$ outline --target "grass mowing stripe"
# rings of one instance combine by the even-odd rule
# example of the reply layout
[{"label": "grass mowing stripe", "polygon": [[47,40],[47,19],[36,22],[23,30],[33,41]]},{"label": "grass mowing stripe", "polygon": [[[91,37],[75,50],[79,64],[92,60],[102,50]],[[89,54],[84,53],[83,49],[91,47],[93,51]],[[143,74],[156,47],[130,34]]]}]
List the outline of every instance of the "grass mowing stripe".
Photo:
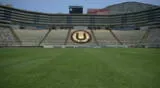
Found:
[{"label": "grass mowing stripe", "polygon": [[[51,83],[55,80],[52,79],[56,79],[60,81],[59,85],[55,85],[57,87],[63,87],[68,86],[67,84],[71,85],[73,84],[72,88],[73,87],[79,88],[81,87],[85,87],[89,86],[94,88],[95,87],[104,87],[102,86],[109,87],[116,87],[124,85],[123,87],[126,86],[122,76],[111,70],[114,70],[109,68],[108,68],[107,64],[102,62],[103,61],[99,61],[99,58],[95,58],[93,55],[86,56],[86,54],[88,55],[88,53],[81,51],[85,51],[82,49],[78,52],[75,52],[75,54],[70,56],[71,57],[63,59],[63,61],[60,60],[61,64],[60,65],[65,64],[65,66],[59,68],[58,71],[61,71],[57,74],[62,74],[56,77],[63,77],[61,78],[55,78],[55,76],[54,75],[48,76],[49,78],[44,79],[51,80],[45,84],[37,86],[40,87],[47,85],[49,86],[54,84]],[[68,51],[64,57],[68,57],[66,55],[68,55],[69,51]],[[74,62],[74,63],[67,62],[70,60]],[[58,63],[56,60],[56,65],[59,65],[59,61]],[[119,79],[118,81],[116,78],[117,76]],[[68,64],[65,63],[69,63],[69,67]],[[65,67],[65,69],[62,68]],[[65,78],[68,77],[70,78]],[[41,84],[43,83],[38,83]],[[110,85],[113,84],[115,85]],[[59,60],[58,58],[57,60]],[[58,68],[57,66],[56,68]],[[78,57],[79,56],[81,57]],[[66,80],[68,81],[65,81]]]},{"label": "grass mowing stripe", "polygon": [[[1,57],[0,62],[0,66],[3,66],[1,67],[6,66],[15,65],[21,63],[26,63],[27,61],[39,59],[44,58],[49,55],[50,57],[55,56],[53,55],[56,53],[59,53],[55,51],[52,51],[52,53],[54,53],[54,54],[51,54],[49,53],[50,54],[45,54],[45,51],[44,53],[40,51],[40,54],[38,50],[37,52],[32,51],[32,52],[28,49],[24,49],[23,51],[23,48],[21,52],[16,52],[18,51],[16,48],[14,52],[13,51],[14,49],[5,49],[9,51],[7,52],[1,52],[0,57],[1,56],[4,56],[2,57]],[[8,58],[10,59],[5,59]],[[33,48],[32,50],[34,50]],[[1,51],[1,48],[0,50]]]},{"label": "grass mowing stripe", "polygon": [[[157,73],[160,65],[154,63],[157,62],[155,63],[160,63],[160,61],[158,60],[157,60],[160,55],[155,55],[147,53],[145,55],[141,54],[142,53],[146,52],[145,49],[143,49],[144,52],[140,52],[140,51],[143,51],[141,50],[139,49],[133,49],[132,52],[138,52],[140,53],[138,54],[139,55],[131,53],[122,51],[119,51],[119,53],[114,53],[114,56],[113,54],[109,61],[107,59],[107,61],[112,68],[113,66],[115,70],[116,69],[122,73],[123,71],[124,75],[128,75],[128,78],[133,80],[134,82],[132,83],[140,84],[140,82],[142,87],[145,86],[143,85],[150,86],[149,88],[156,84],[158,82],[154,80],[154,77]],[[152,85],[153,81],[155,81],[154,85],[153,83]],[[110,55],[112,54],[108,54],[108,56]],[[101,53],[103,53],[102,51]],[[122,57],[123,55],[123,59]],[[105,59],[104,61],[106,61]],[[110,62],[111,61],[113,62]]]},{"label": "grass mowing stripe", "polygon": [[[49,57],[45,56],[47,58],[44,58],[45,57],[43,55],[39,55],[42,56],[43,56],[42,58],[41,56],[41,58],[39,57],[35,58],[37,57],[31,58],[35,60],[31,60],[31,59],[25,63],[22,63],[10,66],[10,67],[5,68],[3,72],[6,72],[2,74],[6,75],[4,76],[6,77],[1,77],[2,79],[6,79],[6,82],[7,80],[10,84],[6,86],[10,86],[10,87],[15,84],[18,84],[16,85],[23,88],[25,84],[26,87],[28,87],[27,84],[29,84],[33,86],[34,81],[33,83],[34,80],[35,82],[38,78],[38,81],[40,77],[45,76],[47,75],[42,72],[31,73],[33,72],[33,71],[38,69],[41,70],[41,67],[40,66],[44,64],[46,65],[48,64],[45,64],[50,62],[50,60],[55,59],[56,56],[58,55],[60,54],[58,52],[57,55],[54,54],[54,57],[53,54],[50,58],[50,56],[47,56]],[[5,81],[1,84],[4,84],[5,86]],[[43,59],[43,63],[42,61],[39,61]],[[51,58],[52,58],[53,59],[48,59]],[[11,80],[14,79],[16,80]],[[25,56],[24,58],[26,58]],[[37,76],[34,76],[35,75]]]},{"label": "grass mowing stripe", "polygon": [[[160,50],[156,49],[131,49],[117,48],[95,49],[84,48],[80,49],[48,49],[32,48],[27,49],[0,49],[0,56],[4,57],[0,59],[0,65],[5,65],[10,64],[12,65],[0,68],[0,88],[29,88],[27,87],[34,88],[44,87],[47,88],[77,88],[160,88],[159,81],[159,75],[160,59],[159,61],[160,54]],[[16,62],[18,61],[22,61],[22,63],[18,63],[14,65],[11,64]],[[5,64],[2,63],[5,62]]]}]

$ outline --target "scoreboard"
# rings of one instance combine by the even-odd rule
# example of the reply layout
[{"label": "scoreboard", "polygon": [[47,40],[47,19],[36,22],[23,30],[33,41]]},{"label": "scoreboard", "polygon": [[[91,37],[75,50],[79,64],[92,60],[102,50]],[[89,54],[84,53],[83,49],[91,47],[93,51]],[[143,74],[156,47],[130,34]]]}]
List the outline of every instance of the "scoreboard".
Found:
[{"label": "scoreboard", "polygon": [[83,14],[83,7],[81,6],[69,6],[69,13],[72,14]]}]

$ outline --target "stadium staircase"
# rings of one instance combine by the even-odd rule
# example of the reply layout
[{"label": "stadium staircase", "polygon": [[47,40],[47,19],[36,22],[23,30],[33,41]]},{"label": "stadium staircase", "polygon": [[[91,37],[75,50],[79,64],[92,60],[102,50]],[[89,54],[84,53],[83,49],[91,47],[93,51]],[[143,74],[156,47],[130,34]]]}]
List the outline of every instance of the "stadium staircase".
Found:
[{"label": "stadium staircase", "polygon": [[21,46],[22,43],[20,39],[14,31],[14,29],[12,27],[8,26],[2,26],[1,24],[0,31],[0,46],[3,47],[16,46]]},{"label": "stadium staircase", "polygon": [[150,34],[149,33],[147,40],[146,38],[146,43],[147,47],[151,47],[155,48],[156,47],[160,47],[160,29],[158,28],[156,29],[151,29]]}]

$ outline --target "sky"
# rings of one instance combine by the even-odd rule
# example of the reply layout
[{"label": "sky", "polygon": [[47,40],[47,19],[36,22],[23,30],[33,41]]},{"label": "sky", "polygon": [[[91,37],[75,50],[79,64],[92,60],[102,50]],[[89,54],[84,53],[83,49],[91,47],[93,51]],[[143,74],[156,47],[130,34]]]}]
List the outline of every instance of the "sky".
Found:
[{"label": "sky", "polygon": [[0,3],[3,4],[12,4],[13,6],[13,7],[25,10],[41,12],[48,13],[68,13],[68,7],[73,5],[74,6],[83,6],[84,8],[84,12],[86,12],[88,8],[103,8],[107,6],[120,3],[129,1],[133,1],[145,3],[151,4],[158,5],[160,6],[160,0],[0,0]]}]

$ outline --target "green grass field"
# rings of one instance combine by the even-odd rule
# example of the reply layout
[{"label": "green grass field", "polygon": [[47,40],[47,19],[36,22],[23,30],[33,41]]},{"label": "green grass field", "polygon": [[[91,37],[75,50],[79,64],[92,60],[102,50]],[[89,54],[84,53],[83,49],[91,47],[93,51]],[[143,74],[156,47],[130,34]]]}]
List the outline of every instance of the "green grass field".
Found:
[{"label": "green grass field", "polygon": [[0,88],[160,88],[160,49],[134,49],[116,48],[94,49],[89,48],[83,49],[84,48],[75,49],[71,48],[63,49],[53,49],[31,48],[11,48],[5,49],[0,49]]}]

